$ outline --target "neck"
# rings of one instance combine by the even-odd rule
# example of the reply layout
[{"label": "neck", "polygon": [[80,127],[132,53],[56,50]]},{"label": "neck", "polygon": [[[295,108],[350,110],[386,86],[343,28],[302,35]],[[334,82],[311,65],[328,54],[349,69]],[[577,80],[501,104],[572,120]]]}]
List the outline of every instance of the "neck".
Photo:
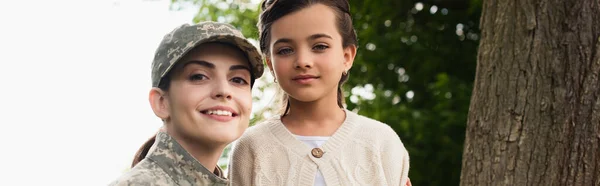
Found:
[{"label": "neck", "polygon": [[310,102],[303,102],[290,97],[290,112],[282,118],[282,121],[291,132],[298,135],[314,135],[329,136],[335,132],[345,119],[345,113],[342,108],[339,107],[337,103],[337,94],[334,96],[329,96],[325,98]]},{"label": "neck", "polygon": [[301,118],[308,121],[321,121],[330,119],[335,118],[339,118],[344,115],[342,108],[338,107],[337,102],[330,103],[326,103],[323,101],[307,102],[303,102],[290,98],[290,108],[289,112],[285,117],[292,118]]},{"label": "neck", "polygon": [[174,130],[167,130],[167,133],[173,137],[183,148],[203,166],[210,171],[213,172],[216,170],[217,163],[223,151],[226,146],[224,145],[207,145],[203,143],[199,140],[194,138],[183,136],[179,134],[174,134],[174,132],[168,132]]}]

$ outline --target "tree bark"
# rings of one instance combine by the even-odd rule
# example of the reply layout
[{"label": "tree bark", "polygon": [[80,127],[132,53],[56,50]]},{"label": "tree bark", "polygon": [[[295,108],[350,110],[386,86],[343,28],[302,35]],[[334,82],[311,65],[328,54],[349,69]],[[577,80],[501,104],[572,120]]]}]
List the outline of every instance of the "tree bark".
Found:
[{"label": "tree bark", "polygon": [[600,185],[600,83],[599,79],[600,67],[600,0],[486,0],[483,4],[483,10],[481,18],[481,38],[478,56],[477,72],[469,111],[461,175],[461,185],[539,185],[543,186],[564,185],[585,186]]}]

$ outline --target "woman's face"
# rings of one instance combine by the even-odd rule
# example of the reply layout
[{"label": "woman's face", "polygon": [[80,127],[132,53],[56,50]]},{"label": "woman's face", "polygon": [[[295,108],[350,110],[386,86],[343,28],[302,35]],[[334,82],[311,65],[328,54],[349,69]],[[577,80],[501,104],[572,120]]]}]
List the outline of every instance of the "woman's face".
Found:
[{"label": "woman's face", "polygon": [[178,139],[193,139],[195,143],[206,143],[206,145],[225,145],[239,138],[248,126],[251,110],[252,99],[250,81],[251,83],[250,67],[247,59],[240,50],[228,45],[216,43],[207,43],[199,46],[188,53],[174,68],[172,72],[169,90],[165,93],[163,101],[166,115],[162,117],[166,122],[167,132]]}]

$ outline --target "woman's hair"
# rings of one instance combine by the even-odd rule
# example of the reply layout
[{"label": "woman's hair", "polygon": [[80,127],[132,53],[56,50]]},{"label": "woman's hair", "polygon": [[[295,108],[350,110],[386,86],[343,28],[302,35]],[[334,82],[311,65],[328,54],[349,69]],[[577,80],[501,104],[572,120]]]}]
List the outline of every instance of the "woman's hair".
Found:
[{"label": "woman's hair", "polygon": [[[261,5],[261,11],[258,24],[259,34],[259,42],[260,48],[264,55],[267,56],[271,53],[269,46],[271,37],[271,27],[274,22],[284,16],[315,4],[320,4],[328,6],[333,10],[336,17],[337,28],[342,38],[342,46],[345,48],[351,45],[358,47],[357,35],[353,27],[352,20],[350,13],[348,0],[264,0]],[[341,75],[337,90],[337,103],[340,108],[343,108],[344,101],[345,99],[341,87],[343,83],[347,81],[349,74],[346,73]],[[282,115],[286,115],[289,110],[289,95],[283,93],[281,97],[282,111]]]},{"label": "woman's hair", "polygon": [[[139,148],[134,157],[132,163],[131,167],[133,168],[133,167],[145,158],[153,144],[154,144],[156,138],[156,134],[150,138]],[[169,89],[171,81],[170,76],[171,78],[171,73],[169,73],[164,77],[162,78],[158,86],[158,88],[165,92],[167,92]]]},{"label": "woman's hair", "polygon": [[154,135],[142,145],[135,155],[131,166],[132,168],[141,161],[143,160],[148,153],[150,148],[151,148],[155,141],[156,137],[156,135]]}]

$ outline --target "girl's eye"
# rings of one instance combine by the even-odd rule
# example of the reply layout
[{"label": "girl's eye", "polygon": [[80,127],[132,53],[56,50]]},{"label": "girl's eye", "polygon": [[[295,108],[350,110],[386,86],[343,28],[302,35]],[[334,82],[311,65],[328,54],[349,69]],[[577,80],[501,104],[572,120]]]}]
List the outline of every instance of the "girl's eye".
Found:
[{"label": "girl's eye", "polygon": [[248,83],[246,80],[240,77],[235,77],[231,79],[231,81],[237,84],[243,85],[247,85]]},{"label": "girl's eye", "polygon": [[293,53],[293,50],[290,48],[281,48],[283,49],[279,49],[277,52],[278,55],[288,55]]},{"label": "girl's eye", "polygon": [[191,75],[189,78],[189,80],[194,81],[198,81],[208,79],[208,77],[202,74],[193,74],[195,75]]},{"label": "girl's eye", "polygon": [[329,47],[329,46],[322,44],[320,44],[315,46],[314,45],[313,50],[319,51],[322,51],[328,49]]}]

